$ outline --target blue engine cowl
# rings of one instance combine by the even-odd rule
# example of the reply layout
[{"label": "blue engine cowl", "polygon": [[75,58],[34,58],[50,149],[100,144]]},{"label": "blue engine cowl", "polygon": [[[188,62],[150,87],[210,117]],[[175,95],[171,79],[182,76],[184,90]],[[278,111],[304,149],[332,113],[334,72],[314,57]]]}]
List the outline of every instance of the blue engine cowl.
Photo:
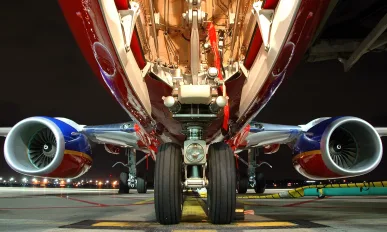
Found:
[{"label": "blue engine cowl", "polygon": [[23,120],[16,124],[11,130],[7,136],[4,146],[4,152],[6,161],[13,170],[26,175],[50,177],[57,178],[75,178],[85,173],[90,168],[92,163],[91,154],[91,147],[85,135],[78,133],[79,125],[70,120],[62,118],[38,117],[32,117]]},{"label": "blue engine cowl", "polygon": [[324,179],[346,177],[356,176],[365,174],[375,169],[380,162],[382,157],[382,145],[380,137],[372,125],[361,119],[354,117],[334,117],[322,121],[310,128],[307,132],[300,136],[294,145],[293,150],[293,164],[297,171],[306,177],[312,179]]}]

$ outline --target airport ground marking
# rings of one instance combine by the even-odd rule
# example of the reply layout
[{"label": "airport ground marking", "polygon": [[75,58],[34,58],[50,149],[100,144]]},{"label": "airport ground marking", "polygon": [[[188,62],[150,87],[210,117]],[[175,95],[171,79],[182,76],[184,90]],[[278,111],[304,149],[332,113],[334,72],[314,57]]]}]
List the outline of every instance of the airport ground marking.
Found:
[{"label": "airport ground marking", "polygon": [[71,200],[80,202],[92,205],[95,205],[101,207],[106,207],[110,205],[108,205],[99,203],[85,200],[75,198],[66,196],[57,196],[60,198]]},{"label": "airport ground marking", "polygon": [[289,204],[284,205],[281,207],[291,207],[298,206],[304,204],[313,202],[321,200],[328,198],[330,197],[326,197],[324,198],[317,198],[309,200],[297,202]]},{"label": "airport ground marking", "polygon": [[305,228],[311,228],[328,227],[328,226],[304,220],[288,221],[266,221],[242,221],[236,222],[226,225],[215,225],[208,222],[181,222],[180,224],[165,226],[153,221],[121,221],[99,220],[87,220],[67,225],[59,227],[61,228],[69,228],[92,229],[105,229],[128,230],[138,230],[153,231],[155,230],[177,232],[185,232],[196,231],[203,232],[226,231],[237,231],[257,229],[270,229]]},{"label": "airport ground marking", "polygon": [[154,202],[154,198],[153,197],[142,201],[141,201],[133,203],[132,205],[139,205],[150,204],[153,200]]}]

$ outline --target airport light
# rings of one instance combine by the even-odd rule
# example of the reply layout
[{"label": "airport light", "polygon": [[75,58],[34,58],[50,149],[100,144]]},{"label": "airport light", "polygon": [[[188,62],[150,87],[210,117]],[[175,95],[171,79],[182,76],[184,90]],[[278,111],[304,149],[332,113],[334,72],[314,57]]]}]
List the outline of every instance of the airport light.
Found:
[{"label": "airport light", "polygon": [[109,181],[109,180],[107,180],[106,182],[108,185]]},{"label": "airport light", "polygon": [[14,181],[14,178],[12,177],[8,180],[10,181]]},{"label": "airport light", "polygon": [[48,181],[46,177],[43,181],[45,183],[49,182]]},{"label": "airport light", "polygon": [[68,184],[69,183],[72,181],[69,179],[66,180]]},{"label": "airport light", "polygon": [[0,181],[3,180],[2,176],[1,178],[0,176]]},{"label": "airport light", "polygon": [[25,184],[26,183],[28,182],[28,179],[24,177],[22,180]]}]

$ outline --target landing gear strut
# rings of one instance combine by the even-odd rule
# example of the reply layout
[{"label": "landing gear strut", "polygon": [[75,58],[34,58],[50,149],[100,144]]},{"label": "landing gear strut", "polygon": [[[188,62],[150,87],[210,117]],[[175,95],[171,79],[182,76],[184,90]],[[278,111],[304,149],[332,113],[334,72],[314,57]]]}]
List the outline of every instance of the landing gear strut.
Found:
[{"label": "landing gear strut", "polygon": [[[148,159],[149,155],[145,154],[143,158],[136,162],[136,157],[138,152],[130,148],[125,149],[125,154],[128,158],[128,163],[126,164],[118,162],[113,165],[114,168],[118,163],[128,168],[128,172],[123,172],[120,174],[119,189],[119,193],[125,194],[130,192],[128,190],[136,188],[138,193],[147,193],[148,171]],[[138,168],[138,165],[144,161],[146,162],[146,167]]]}]

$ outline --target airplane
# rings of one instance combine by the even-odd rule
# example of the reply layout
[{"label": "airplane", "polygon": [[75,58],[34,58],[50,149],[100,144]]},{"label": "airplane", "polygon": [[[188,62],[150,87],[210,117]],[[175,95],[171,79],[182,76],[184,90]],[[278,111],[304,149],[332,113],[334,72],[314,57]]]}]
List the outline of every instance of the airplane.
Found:
[{"label": "airplane", "polygon": [[[327,20],[338,4],[338,0],[269,0],[261,1],[235,0],[231,1],[213,0],[162,1],[146,0],[131,1],[125,0],[58,0],[59,4],[71,30],[88,64],[101,82],[128,114],[128,121],[115,124],[90,126],[79,124],[67,118],[42,116],[26,118],[12,127],[0,128],[0,136],[6,137],[4,148],[5,160],[12,169],[25,175],[55,178],[76,178],[86,173],[92,166],[91,143],[103,144],[108,153],[119,154],[120,148],[124,148],[129,160],[127,165],[132,170],[136,168],[136,152],[143,152],[142,160],[155,159],[154,187],[155,214],[158,222],[166,225],[180,223],[182,214],[183,191],[187,189],[207,188],[208,219],[215,224],[229,224],[235,219],[236,191],[243,194],[251,184],[257,193],[265,192],[264,174],[256,170],[258,166],[268,164],[258,160],[259,154],[275,154],[283,143],[291,148],[293,156],[292,163],[298,172],[309,179],[318,180],[353,177],[368,173],[375,169],[381,161],[383,150],[380,136],[387,136],[387,128],[375,127],[360,118],[349,116],[324,117],[315,119],[303,125],[279,125],[253,121],[277,90],[284,79],[289,77],[308,51],[310,60],[321,60],[339,56],[334,52],[337,47],[315,43]],[[382,40],[385,36],[387,16],[385,14],[368,35],[350,53],[347,59],[340,59],[348,71],[365,53],[384,45]],[[134,173],[122,175],[122,182],[136,183],[139,192],[146,192],[146,179]],[[348,53],[348,48],[342,48]]]}]

